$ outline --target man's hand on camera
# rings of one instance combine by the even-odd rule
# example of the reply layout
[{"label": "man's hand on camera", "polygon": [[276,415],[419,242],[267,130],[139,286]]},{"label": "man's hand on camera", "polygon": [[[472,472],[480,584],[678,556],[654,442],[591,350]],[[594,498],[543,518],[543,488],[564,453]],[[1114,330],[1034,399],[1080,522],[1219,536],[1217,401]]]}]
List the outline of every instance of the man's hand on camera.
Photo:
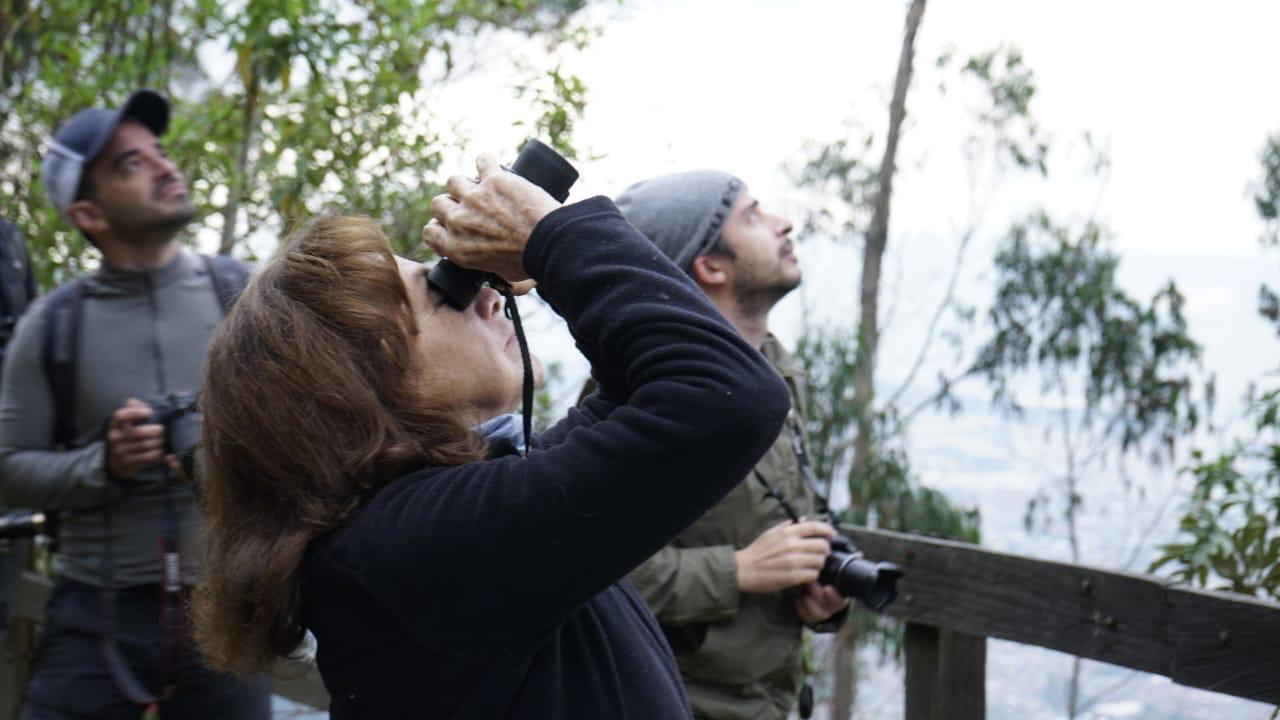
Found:
[{"label": "man's hand on camera", "polygon": [[835,537],[835,531],[829,523],[814,521],[796,523],[785,522],[767,530],[745,548],[735,553],[738,587],[742,593],[766,593],[815,581],[830,550],[827,538]]},{"label": "man's hand on camera", "polygon": [[501,168],[493,156],[486,154],[477,159],[478,180],[457,176],[450,177],[446,185],[447,193],[434,198],[432,202],[432,219],[423,230],[422,240],[437,253],[466,268],[494,273],[513,284],[529,278],[523,266],[523,250],[537,223],[560,205],[541,188]]},{"label": "man's hand on camera", "polygon": [[109,473],[116,478],[126,480],[132,479],[142,467],[159,462],[164,454],[164,426],[157,424],[142,424],[151,416],[152,408],[140,400],[130,398],[112,416],[108,424],[106,435],[106,460]]},{"label": "man's hand on camera", "polygon": [[819,585],[815,580],[806,584],[804,594],[795,598],[795,608],[798,616],[805,625],[813,625],[826,620],[847,607],[849,601],[838,593],[833,587]]}]

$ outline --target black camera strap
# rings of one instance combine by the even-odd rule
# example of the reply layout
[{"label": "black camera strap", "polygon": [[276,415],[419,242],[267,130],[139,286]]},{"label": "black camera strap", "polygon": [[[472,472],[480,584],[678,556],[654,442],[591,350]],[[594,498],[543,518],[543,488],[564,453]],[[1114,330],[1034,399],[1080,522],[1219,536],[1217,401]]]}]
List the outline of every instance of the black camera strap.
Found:
[{"label": "black camera strap", "polygon": [[[796,413],[792,411],[788,415],[784,424],[789,437],[792,451],[794,455],[803,481],[814,495],[816,509],[834,526],[836,518],[829,508],[828,493],[824,492],[816,476],[805,445],[803,431]],[[804,656],[802,663],[805,678],[798,693],[797,708],[799,717],[806,720],[811,717],[814,709],[814,693],[811,679],[813,671],[808,658]],[[764,498],[776,500],[792,523],[799,523],[801,519],[781,491],[771,485],[758,469],[753,469],[753,474],[764,489]]]},{"label": "black camera strap", "polygon": [[830,509],[829,502],[830,482],[824,490],[817,477],[809,457],[804,439],[804,433],[795,411],[788,413],[785,425],[790,438],[793,453],[796,459],[803,480],[815,497],[815,504],[818,511],[834,522],[834,516]]},{"label": "black camera strap", "polygon": [[500,290],[505,299],[504,311],[508,318],[512,321],[521,356],[523,369],[522,388],[523,453],[528,458],[531,442],[533,400],[534,382],[531,355],[528,346],[515,297],[508,285]]}]

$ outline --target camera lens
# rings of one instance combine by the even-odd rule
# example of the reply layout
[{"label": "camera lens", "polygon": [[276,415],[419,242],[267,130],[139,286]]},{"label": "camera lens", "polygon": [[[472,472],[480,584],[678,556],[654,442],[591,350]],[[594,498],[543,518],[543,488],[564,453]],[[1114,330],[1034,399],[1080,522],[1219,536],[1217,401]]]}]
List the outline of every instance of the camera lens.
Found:
[{"label": "camera lens", "polygon": [[874,562],[863,559],[857,555],[833,549],[820,573],[819,582],[834,587],[842,596],[855,598],[873,610],[881,610],[895,599],[897,594],[896,583],[903,573],[899,566],[886,562]]}]

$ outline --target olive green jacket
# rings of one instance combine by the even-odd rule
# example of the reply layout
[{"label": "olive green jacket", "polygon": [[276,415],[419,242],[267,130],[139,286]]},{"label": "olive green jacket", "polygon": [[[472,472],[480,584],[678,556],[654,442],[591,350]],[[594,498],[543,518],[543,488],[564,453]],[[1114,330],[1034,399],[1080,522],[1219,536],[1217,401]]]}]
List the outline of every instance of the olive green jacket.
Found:
[{"label": "olive green jacket", "polygon": [[[734,554],[769,528],[787,519],[778,502],[764,496],[764,487],[753,473],[678,538],[629,575],[663,626],[674,649],[696,717],[718,720],[785,719],[795,704],[801,677],[801,622],[794,609],[795,588],[771,594],[745,594],[738,591]],[[755,468],[801,515],[816,518],[815,495],[802,478],[789,431],[785,429]],[[767,337],[761,352],[785,379],[792,393],[793,417],[803,427],[804,378],[798,366],[773,336]],[[833,630],[835,623],[827,622],[822,629]]]}]

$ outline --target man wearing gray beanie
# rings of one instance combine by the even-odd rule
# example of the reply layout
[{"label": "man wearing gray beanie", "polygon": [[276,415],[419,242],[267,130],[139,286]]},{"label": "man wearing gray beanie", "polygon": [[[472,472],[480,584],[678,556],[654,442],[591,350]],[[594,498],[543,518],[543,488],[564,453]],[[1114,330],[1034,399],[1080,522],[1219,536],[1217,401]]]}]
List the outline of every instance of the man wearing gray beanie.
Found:
[{"label": "man wearing gray beanie", "polygon": [[761,495],[767,490],[781,495],[801,515],[814,518],[825,503],[805,479],[808,464],[803,415],[804,378],[800,369],[768,329],[768,312],[799,284],[801,277],[790,238],[791,222],[764,211],[739,178],[719,171],[695,171],[653,178],[631,186],[615,200],[625,217],[694,280],[737,330],[772,363],[792,391],[792,411],[782,433],[751,473],[713,509],[630,575],[632,580],[655,613],[675,651],[695,717],[718,720],[785,719],[795,705],[805,670],[802,663],[802,627],[833,632],[846,615],[847,602],[837,592],[815,582],[835,532],[827,522],[790,522],[778,501]]}]

